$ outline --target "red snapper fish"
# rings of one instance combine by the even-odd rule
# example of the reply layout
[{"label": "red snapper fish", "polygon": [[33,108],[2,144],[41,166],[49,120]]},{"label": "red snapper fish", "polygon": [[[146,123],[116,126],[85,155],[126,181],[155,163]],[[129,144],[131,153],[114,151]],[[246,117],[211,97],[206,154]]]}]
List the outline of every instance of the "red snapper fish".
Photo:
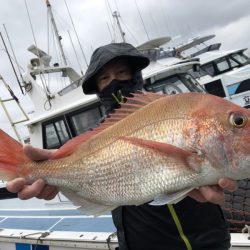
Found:
[{"label": "red snapper fish", "polygon": [[97,128],[72,139],[54,153],[49,160],[37,162],[31,160],[24,154],[22,145],[0,130],[0,178],[7,180],[11,180],[17,177],[24,177],[29,184],[40,178],[47,183],[55,186],[86,214],[91,215],[98,215],[123,205],[138,205],[149,202],[153,205],[160,205],[177,202],[184,198],[192,189],[205,185],[216,184],[220,178],[230,178],[236,180],[250,178],[250,111],[221,98],[207,94],[195,93],[189,93],[167,96],[148,93],[136,94]]}]

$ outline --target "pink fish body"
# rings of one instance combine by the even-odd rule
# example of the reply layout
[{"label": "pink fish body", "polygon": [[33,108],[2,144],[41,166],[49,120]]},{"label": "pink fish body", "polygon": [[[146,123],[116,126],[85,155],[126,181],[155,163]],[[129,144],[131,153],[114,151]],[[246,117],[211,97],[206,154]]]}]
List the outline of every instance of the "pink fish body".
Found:
[{"label": "pink fish body", "polygon": [[122,205],[138,205],[149,201],[153,205],[159,205],[177,202],[186,196],[191,190],[200,186],[217,183],[219,178],[225,177],[237,180],[246,178],[250,178],[250,111],[221,98],[206,94],[194,93],[189,93],[170,96],[162,96],[149,94],[137,94],[112,115],[99,128],[71,140],[54,153],[51,160],[39,162],[30,161],[23,153],[22,146],[7,135],[1,130],[0,135],[0,170],[3,178],[12,179],[18,176],[25,177],[29,183],[41,177],[49,184],[58,186],[61,191],[87,214],[98,215]]}]

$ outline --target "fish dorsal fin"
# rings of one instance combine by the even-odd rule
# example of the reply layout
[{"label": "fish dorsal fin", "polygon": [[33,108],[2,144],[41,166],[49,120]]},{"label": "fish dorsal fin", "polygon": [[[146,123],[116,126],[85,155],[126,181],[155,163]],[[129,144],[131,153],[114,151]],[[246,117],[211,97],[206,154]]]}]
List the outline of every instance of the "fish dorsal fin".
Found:
[{"label": "fish dorsal fin", "polygon": [[86,132],[75,137],[70,140],[52,154],[51,159],[57,159],[69,156],[83,143],[90,139],[92,137],[118,122],[133,113],[137,110],[141,108],[158,99],[163,97],[163,95],[152,93],[137,92],[139,93],[133,93],[133,97],[126,97],[127,101],[126,103],[121,104],[121,108],[117,109],[106,118],[104,122],[99,124],[99,126],[90,131]]},{"label": "fish dorsal fin", "polygon": [[165,95],[160,94],[145,92],[138,92],[132,94],[131,93],[132,97],[126,97],[126,102],[121,104],[120,108],[115,110],[115,112],[110,114],[103,124],[104,125],[106,126],[107,124],[111,126],[112,125],[117,122],[123,119],[136,111],[158,99],[163,97]]}]

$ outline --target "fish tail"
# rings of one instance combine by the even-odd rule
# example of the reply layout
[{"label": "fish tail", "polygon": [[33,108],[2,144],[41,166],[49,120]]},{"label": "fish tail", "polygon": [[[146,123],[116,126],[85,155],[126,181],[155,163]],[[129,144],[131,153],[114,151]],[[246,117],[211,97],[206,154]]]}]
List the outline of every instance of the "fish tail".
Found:
[{"label": "fish tail", "polygon": [[27,175],[28,173],[28,168],[24,166],[26,162],[30,161],[26,155],[24,153],[23,146],[3,131],[0,128],[0,179],[8,181],[18,177],[23,177]]}]

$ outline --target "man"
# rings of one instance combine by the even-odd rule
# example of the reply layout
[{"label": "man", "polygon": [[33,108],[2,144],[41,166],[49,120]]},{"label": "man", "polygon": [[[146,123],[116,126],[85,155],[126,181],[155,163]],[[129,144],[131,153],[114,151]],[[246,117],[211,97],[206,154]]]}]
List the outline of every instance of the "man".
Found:
[{"label": "man", "polygon": [[[117,228],[117,232],[120,250],[133,249],[146,249],[150,250],[173,249],[207,249],[220,250],[229,249],[230,245],[230,237],[227,226],[220,208],[217,204],[223,202],[223,188],[231,191],[235,190],[236,186],[235,182],[225,179],[221,179],[217,185],[208,187],[202,187],[190,193],[189,197],[175,205],[153,206],[146,204],[139,206],[126,206],[118,208],[112,212],[114,223]],[[130,93],[141,89],[143,84],[141,70],[149,64],[149,60],[131,45],[126,43],[114,43],[98,48],[93,54],[83,82],[83,89],[86,94],[91,94],[96,93],[100,98],[104,106],[107,113],[112,112],[114,109],[119,107],[119,103],[124,101],[124,97],[128,96]],[[26,185],[25,179],[19,178],[7,184],[9,192],[18,192],[18,196],[22,199],[30,198],[35,196],[39,198],[50,199],[56,195],[57,189],[47,185],[41,180],[36,181],[31,185]],[[28,156],[35,160],[41,160],[49,158],[50,151],[35,149],[27,145],[25,149]]]}]

